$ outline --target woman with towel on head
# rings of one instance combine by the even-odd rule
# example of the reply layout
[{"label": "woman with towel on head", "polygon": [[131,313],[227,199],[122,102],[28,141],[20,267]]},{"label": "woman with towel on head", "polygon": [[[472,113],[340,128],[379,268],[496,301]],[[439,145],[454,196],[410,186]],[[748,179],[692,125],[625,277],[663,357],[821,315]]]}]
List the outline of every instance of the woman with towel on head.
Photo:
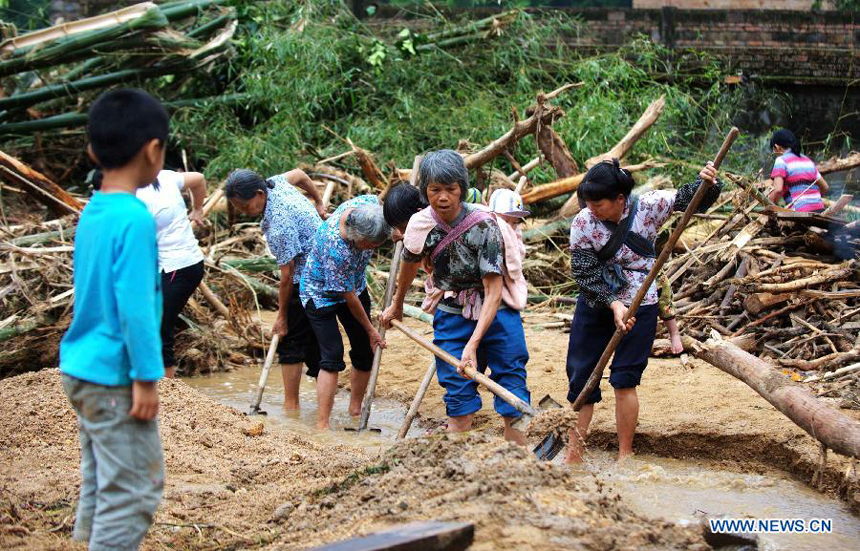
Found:
[{"label": "woman with towel on head", "polygon": [[336,391],[339,373],[345,369],[343,340],[338,326],[339,319],[349,339],[351,365],[349,414],[358,417],[369,379],[374,353],[377,346],[385,348],[385,342],[370,320],[370,298],[368,293],[365,272],[374,251],[391,237],[391,227],[386,223],[378,197],[371,195],[364,195],[349,200],[340,205],[319,228],[310,250],[301,283],[300,298],[319,344],[320,358],[317,391],[318,404],[317,429],[328,429]]}]

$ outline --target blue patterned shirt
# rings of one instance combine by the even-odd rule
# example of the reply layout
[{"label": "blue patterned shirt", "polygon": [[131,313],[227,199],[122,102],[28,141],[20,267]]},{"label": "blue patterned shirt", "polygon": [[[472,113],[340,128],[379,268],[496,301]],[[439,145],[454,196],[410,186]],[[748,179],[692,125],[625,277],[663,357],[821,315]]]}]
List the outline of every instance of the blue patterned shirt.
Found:
[{"label": "blue patterned shirt", "polygon": [[321,224],[308,255],[306,267],[301,281],[300,294],[301,302],[305,307],[312,298],[317,309],[345,302],[344,293],[353,292],[357,295],[363,292],[366,287],[365,270],[373,254],[373,250],[359,250],[340,236],[340,221],[343,211],[370,204],[379,205],[379,199],[373,195],[363,195],[347,201],[342,204]]},{"label": "blue patterned shirt", "polygon": [[269,247],[279,266],[284,266],[294,259],[293,283],[299,283],[306,264],[306,258],[312,245],[314,237],[322,221],[313,203],[288,181],[284,173],[268,179],[275,184],[274,189],[269,189],[267,200],[260,226]]}]

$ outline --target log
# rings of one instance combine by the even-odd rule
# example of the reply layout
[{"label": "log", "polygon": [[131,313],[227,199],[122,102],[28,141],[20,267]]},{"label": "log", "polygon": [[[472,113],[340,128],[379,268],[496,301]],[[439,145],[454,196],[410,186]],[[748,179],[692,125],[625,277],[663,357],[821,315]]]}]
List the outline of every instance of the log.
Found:
[{"label": "log", "polygon": [[826,216],[837,216],[846,206],[850,204],[854,196],[850,194],[842,194],[838,200],[829,205],[827,209],[821,213]]},{"label": "log", "polygon": [[463,551],[469,548],[474,540],[474,525],[470,523],[463,523],[430,521],[413,523],[365,536],[357,537],[335,543],[312,548],[308,551]]},{"label": "log", "polygon": [[536,113],[527,119],[515,122],[514,126],[502,136],[492,142],[478,152],[468,155],[463,159],[467,169],[476,169],[482,166],[506,150],[512,148],[514,144],[522,138],[535,132],[539,125],[549,125],[564,116],[563,110],[556,106],[548,106],[542,109],[538,109]]},{"label": "log", "polygon": [[744,299],[743,304],[745,310],[751,314],[756,315],[769,308],[787,301],[796,295],[792,293],[786,293],[774,294],[761,292],[750,294]]},{"label": "log", "polygon": [[812,286],[834,281],[847,280],[852,274],[854,262],[850,261],[839,267],[808,277],[792,281],[782,283],[760,284],[756,286],[756,290],[772,293],[780,293],[800,290]]},{"label": "log", "polygon": [[548,160],[555,171],[558,178],[565,178],[577,175],[580,171],[567,146],[563,140],[551,126],[547,125],[542,125],[537,134],[537,144],[544,157]]},{"label": "log", "polygon": [[[524,204],[529,204],[575,191],[584,179],[585,174],[578,174],[578,175],[562,179],[536,187],[531,190],[522,197]],[[651,160],[639,164],[623,166],[624,169],[630,172],[635,172],[659,167],[664,165]]]},{"label": "log", "polygon": [[74,237],[76,229],[77,228],[73,227],[58,231],[53,231],[23,236],[11,240],[10,243],[16,246],[23,247],[38,244],[42,244],[54,241],[70,240]]},{"label": "log", "polygon": [[846,157],[840,158],[835,157],[818,164],[818,169],[820,173],[824,174],[832,172],[847,170],[860,166],[860,153],[856,152],[853,152]]},{"label": "log", "polygon": [[19,160],[5,153],[0,150],[0,165],[9,170],[5,174],[9,175],[10,172],[19,177],[19,181],[26,183],[28,192],[54,212],[60,215],[72,213],[78,213],[82,210],[84,205],[58,185],[42,174]]},{"label": "log", "polygon": [[355,158],[359,165],[366,180],[370,185],[378,190],[385,190],[388,186],[388,181],[377,165],[372,155],[367,151],[354,145],[351,140],[347,140],[353,151]]},{"label": "log", "polygon": [[658,99],[651,103],[634,125],[621,140],[606,153],[591,158],[586,161],[586,168],[590,168],[600,162],[614,158],[621,159],[627,154],[636,142],[654,124],[661,114],[665,106],[665,95],[661,95]]},{"label": "log", "polygon": [[779,364],[784,367],[792,368],[807,371],[811,371],[840,365],[847,362],[857,360],[860,356],[860,350],[854,349],[844,352],[837,352],[812,360],[806,360],[787,358],[779,359]]},{"label": "log", "polygon": [[539,154],[539,156],[533,159],[523,166],[518,170],[509,175],[509,180],[515,180],[520,173],[521,172],[527,174],[537,166],[540,164],[542,158]]},{"label": "log", "polygon": [[860,423],[844,415],[837,409],[818,400],[804,388],[784,376],[769,363],[742,350],[730,342],[723,340],[710,339],[703,343],[689,337],[683,337],[685,348],[691,350],[695,356],[734,376],[747,384],[792,421],[814,438],[838,453],[860,459]]},{"label": "log", "polygon": [[199,288],[201,292],[206,299],[225,319],[230,320],[230,313],[227,307],[214,293],[203,280],[200,282]]}]

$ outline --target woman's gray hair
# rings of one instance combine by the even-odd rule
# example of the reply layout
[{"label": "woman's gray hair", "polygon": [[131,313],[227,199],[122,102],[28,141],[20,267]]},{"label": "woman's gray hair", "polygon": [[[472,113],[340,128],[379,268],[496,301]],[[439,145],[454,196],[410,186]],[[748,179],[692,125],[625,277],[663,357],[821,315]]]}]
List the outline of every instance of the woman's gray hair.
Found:
[{"label": "woman's gray hair", "polygon": [[391,227],[385,222],[382,205],[362,205],[350,211],[346,218],[344,226],[347,239],[353,242],[361,240],[376,244],[380,244],[389,239],[392,231]]},{"label": "woman's gray hair", "polygon": [[421,161],[418,171],[418,185],[422,201],[428,203],[427,192],[427,187],[432,183],[447,185],[455,183],[459,184],[461,191],[461,202],[465,201],[469,183],[469,173],[460,154],[450,149],[444,149],[427,153]]}]

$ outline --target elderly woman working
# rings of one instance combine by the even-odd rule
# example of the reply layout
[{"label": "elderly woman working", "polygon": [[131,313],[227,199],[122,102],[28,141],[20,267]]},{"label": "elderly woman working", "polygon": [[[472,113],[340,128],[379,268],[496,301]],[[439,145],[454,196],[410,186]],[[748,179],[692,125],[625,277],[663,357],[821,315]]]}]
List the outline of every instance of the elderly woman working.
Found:
[{"label": "elderly woman working", "polygon": [[352,367],[350,374],[351,396],[349,410],[351,415],[358,416],[369,379],[374,350],[378,346],[385,347],[385,343],[370,320],[370,300],[366,286],[365,270],[371,258],[373,250],[390,238],[391,228],[384,220],[382,207],[377,197],[365,194],[342,203],[319,228],[308,256],[300,287],[300,298],[317,340],[321,356],[317,386],[318,409],[317,428],[327,430],[337,387],[338,373],[345,369],[343,341],[337,324],[339,320],[347,334],[350,344],[350,356]]},{"label": "elderly woman working", "polygon": [[[434,315],[434,343],[461,360],[460,366],[453,366],[437,359],[437,371],[440,384],[447,390],[444,398],[449,419],[448,431],[457,432],[470,430],[474,415],[482,406],[476,383],[464,376],[462,368],[468,363],[477,368],[490,367],[490,378],[525,401],[529,400],[525,367],[528,356],[519,310],[525,303],[525,282],[519,277],[523,290],[520,303],[511,299],[507,283],[510,258],[504,231],[490,213],[463,202],[468,188],[468,172],[460,155],[450,149],[426,154],[420,165],[418,179],[421,198],[431,206],[411,217],[405,232],[403,262],[399,276],[397,292],[391,306],[380,316],[383,323],[402,318],[403,301],[422,260],[429,257],[432,264],[434,287],[439,290]],[[525,445],[525,436],[511,426],[520,413],[497,397],[494,403],[495,410],[504,418],[506,439]]]}]

